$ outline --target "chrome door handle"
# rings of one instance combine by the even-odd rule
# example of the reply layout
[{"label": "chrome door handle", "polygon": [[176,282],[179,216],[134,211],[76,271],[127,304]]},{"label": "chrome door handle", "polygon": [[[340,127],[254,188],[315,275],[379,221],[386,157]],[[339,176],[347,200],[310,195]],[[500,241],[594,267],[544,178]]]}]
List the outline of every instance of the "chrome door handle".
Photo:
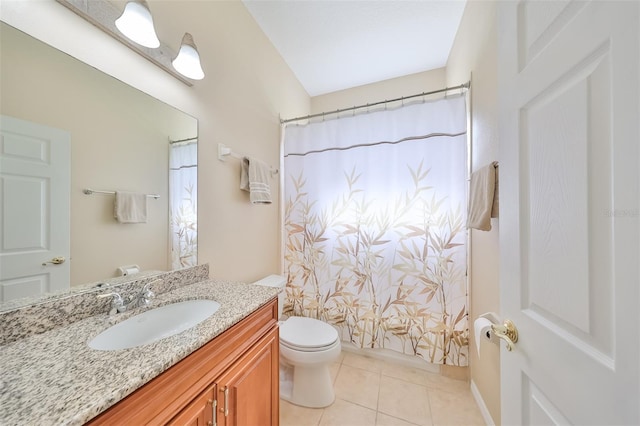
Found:
[{"label": "chrome door handle", "polygon": [[499,338],[505,340],[507,350],[512,351],[515,344],[518,340],[518,331],[514,323],[510,319],[505,319],[503,325],[492,324],[491,328],[495,335]]},{"label": "chrome door handle", "polygon": [[48,261],[42,263],[42,266],[48,266],[46,265],[50,263],[56,265],[64,263],[66,261],[65,257],[59,256],[60,257],[55,257]]}]

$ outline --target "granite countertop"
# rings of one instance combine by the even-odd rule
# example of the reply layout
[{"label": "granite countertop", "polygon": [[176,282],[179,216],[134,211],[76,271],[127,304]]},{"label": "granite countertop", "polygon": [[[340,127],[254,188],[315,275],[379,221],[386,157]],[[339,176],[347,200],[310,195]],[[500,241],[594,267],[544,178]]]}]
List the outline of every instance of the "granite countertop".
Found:
[{"label": "granite countertop", "polygon": [[[24,338],[0,347],[0,422],[4,425],[32,424],[53,425],[81,425],[116,403],[241,320],[276,296],[279,289],[242,283],[213,280],[207,280],[179,288],[154,297],[152,306],[110,316],[106,313],[90,317],[57,329]],[[110,326],[148,309],[179,301],[208,298],[222,304],[214,315],[191,329],[148,345],[116,351],[101,351],[90,349],[87,342]]]}]

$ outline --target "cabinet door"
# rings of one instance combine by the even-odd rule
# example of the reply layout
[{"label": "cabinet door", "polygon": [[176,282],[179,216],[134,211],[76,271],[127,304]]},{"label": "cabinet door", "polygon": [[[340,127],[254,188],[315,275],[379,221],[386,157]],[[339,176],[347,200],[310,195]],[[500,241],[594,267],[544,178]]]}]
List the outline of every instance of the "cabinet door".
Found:
[{"label": "cabinet door", "polygon": [[199,395],[190,403],[175,417],[171,420],[170,425],[183,426],[211,426],[215,425],[216,407],[216,402],[215,398],[216,394],[216,385],[214,384]]},{"label": "cabinet door", "polygon": [[270,332],[255,346],[243,356],[216,381],[218,388],[218,425],[223,426],[271,425],[275,426],[279,425],[279,356],[278,333],[277,328]]}]

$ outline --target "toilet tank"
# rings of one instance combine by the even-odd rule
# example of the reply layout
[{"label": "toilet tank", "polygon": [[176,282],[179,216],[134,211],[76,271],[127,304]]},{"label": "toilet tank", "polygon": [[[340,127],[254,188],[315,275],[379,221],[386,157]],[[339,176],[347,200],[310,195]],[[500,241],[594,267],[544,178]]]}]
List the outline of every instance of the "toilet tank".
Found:
[{"label": "toilet tank", "polygon": [[278,296],[278,319],[282,316],[283,307],[284,303],[286,280],[285,276],[277,275],[270,275],[253,283],[253,284],[258,285],[272,287],[280,289]]}]

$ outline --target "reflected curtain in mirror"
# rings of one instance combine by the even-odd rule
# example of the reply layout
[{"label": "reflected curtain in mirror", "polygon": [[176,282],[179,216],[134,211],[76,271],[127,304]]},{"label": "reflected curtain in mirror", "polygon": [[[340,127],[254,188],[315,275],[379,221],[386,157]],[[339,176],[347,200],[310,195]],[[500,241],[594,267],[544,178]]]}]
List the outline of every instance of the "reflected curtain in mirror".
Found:
[{"label": "reflected curtain in mirror", "polygon": [[466,113],[464,96],[456,97],[300,126],[286,126],[284,140],[285,268],[288,278],[284,313],[321,319],[336,326],[341,331],[342,339],[362,348],[385,348],[420,357],[431,363],[467,366],[468,342],[466,271]]},{"label": "reflected curtain in mirror", "polygon": [[171,269],[178,269],[191,266],[196,266],[197,262],[197,141],[170,144],[169,156],[169,209],[171,264]]}]

